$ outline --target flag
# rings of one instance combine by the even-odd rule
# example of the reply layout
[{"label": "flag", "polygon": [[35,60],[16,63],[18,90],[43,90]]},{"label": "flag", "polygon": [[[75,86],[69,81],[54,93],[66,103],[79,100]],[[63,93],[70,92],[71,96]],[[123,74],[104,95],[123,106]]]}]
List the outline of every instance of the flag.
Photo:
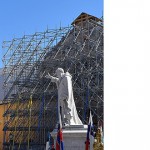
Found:
[{"label": "flag", "polygon": [[49,132],[48,135],[48,141],[46,143],[46,150],[51,150],[51,136]]},{"label": "flag", "polygon": [[90,116],[89,120],[90,128],[90,135],[89,133],[90,141],[90,150],[93,150],[94,138],[94,129],[92,117],[91,110],[90,112]]},{"label": "flag", "polygon": [[47,141],[46,144],[46,150],[51,150],[51,148],[49,144],[49,141]]},{"label": "flag", "polygon": [[89,137],[90,129],[90,125],[88,124],[87,136],[86,141],[85,150],[89,150],[89,146],[90,142]]},{"label": "flag", "polygon": [[94,130],[92,117],[91,112],[90,110],[90,114],[88,128],[87,132],[86,145],[85,150],[89,150],[89,146],[90,146],[90,150],[93,150],[94,138]]},{"label": "flag", "polygon": [[57,134],[56,145],[56,150],[64,150],[63,136],[62,131],[62,126],[60,112],[59,114],[59,121]]}]

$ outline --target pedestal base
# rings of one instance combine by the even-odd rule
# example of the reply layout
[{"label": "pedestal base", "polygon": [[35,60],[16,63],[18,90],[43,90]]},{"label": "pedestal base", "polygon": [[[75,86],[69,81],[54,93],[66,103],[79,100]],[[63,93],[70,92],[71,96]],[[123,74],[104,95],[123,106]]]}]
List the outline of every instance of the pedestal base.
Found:
[{"label": "pedestal base", "polygon": [[[85,145],[87,130],[87,125],[69,125],[71,126],[63,127],[63,136],[64,146],[64,150],[83,150],[85,149]],[[52,133],[51,134],[54,139],[55,144],[56,143],[57,133],[57,129],[54,129]]]}]

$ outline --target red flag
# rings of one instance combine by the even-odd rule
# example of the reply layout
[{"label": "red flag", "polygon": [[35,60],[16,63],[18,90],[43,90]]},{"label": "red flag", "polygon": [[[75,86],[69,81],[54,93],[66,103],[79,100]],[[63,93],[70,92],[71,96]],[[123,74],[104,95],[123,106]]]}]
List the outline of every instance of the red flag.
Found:
[{"label": "red flag", "polygon": [[63,137],[62,131],[62,127],[61,118],[59,114],[59,120],[58,129],[56,143],[56,150],[64,150]]}]

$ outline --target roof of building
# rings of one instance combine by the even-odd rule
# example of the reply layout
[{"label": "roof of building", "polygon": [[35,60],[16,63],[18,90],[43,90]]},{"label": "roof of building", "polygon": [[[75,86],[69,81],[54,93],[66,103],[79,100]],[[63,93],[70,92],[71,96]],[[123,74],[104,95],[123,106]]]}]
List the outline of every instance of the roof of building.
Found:
[{"label": "roof of building", "polygon": [[93,20],[97,22],[100,22],[98,21],[102,22],[102,20],[101,19],[96,17],[83,12],[70,24],[72,25],[76,24],[75,25],[83,21],[92,19]]}]

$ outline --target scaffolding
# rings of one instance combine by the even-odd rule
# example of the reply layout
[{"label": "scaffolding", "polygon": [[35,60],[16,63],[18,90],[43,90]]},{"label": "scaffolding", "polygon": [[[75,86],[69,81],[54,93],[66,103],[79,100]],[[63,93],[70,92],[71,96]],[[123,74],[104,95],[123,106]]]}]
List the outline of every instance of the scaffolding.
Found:
[{"label": "scaffolding", "polygon": [[55,70],[60,67],[69,72],[72,76],[74,96],[75,102],[79,116],[83,123],[87,125],[89,110],[92,110],[95,127],[98,121],[103,121],[103,19],[100,19],[85,13],[81,13],[70,27],[61,27],[58,29],[48,29],[44,32],[37,32],[32,35],[25,35],[21,38],[15,38],[11,41],[3,41],[3,48],[6,52],[3,57],[4,67],[3,72],[5,77],[4,82],[5,95],[3,101],[8,102],[9,105],[4,114],[5,121],[4,130],[4,137],[3,146],[5,150],[10,149],[19,149],[21,150],[28,149],[44,150],[47,139],[47,133],[53,130],[57,121],[57,92],[56,85],[44,77],[48,72],[55,77]]}]

